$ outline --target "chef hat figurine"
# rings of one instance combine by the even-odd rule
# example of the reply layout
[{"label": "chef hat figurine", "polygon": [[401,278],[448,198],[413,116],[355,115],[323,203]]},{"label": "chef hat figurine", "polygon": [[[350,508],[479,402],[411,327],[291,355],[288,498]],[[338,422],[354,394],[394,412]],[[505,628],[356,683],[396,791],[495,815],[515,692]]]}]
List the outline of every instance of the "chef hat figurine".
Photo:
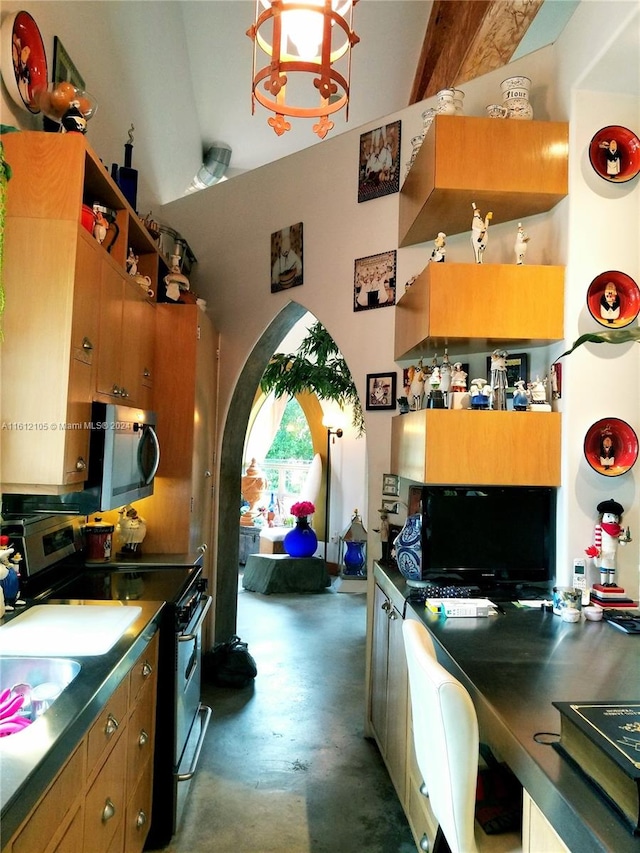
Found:
[{"label": "chef hat figurine", "polygon": [[523,229],[522,223],[518,223],[518,228],[515,241],[514,248],[516,259],[516,265],[523,265],[528,243],[530,239]]},{"label": "chef hat figurine", "polygon": [[619,543],[623,545],[631,541],[630,531],[628,527],[624,529],[621,523],[624,510],[621,504],[613,499],[600,502],[597,506],[599,520],[594,529],[594,544],[585,550],[587,556],[593,557],[599,568],[600,576],[600,582],[603,587],[616,587],[615,579],[617,551]]}]

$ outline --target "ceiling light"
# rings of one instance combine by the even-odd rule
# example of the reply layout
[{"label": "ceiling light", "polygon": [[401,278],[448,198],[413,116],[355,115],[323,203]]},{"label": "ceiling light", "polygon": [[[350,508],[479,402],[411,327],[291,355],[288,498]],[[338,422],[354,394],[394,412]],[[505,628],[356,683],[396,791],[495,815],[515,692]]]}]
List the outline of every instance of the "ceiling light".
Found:
[{"label": "ceiling light", "polygon": [[[318,119],[312,129],[322,139],[335,125],[328,117],[346,106],[347,121],[350,83],[350,60],[351,48],[360,41],[352,28],[353,7],[359,0],[256,0],[256,18],[247,35],[254,41],[252,84],[252,114],[255,110],[255,101],[276,114],[268,119],[268,123],[279,136],[292,127],[287,117]],[[269,57],[268,64],[258,69],[259,49]],[[335,66],[341,59],[346,67],[341,73]]]},{"label": "ceiling light", "polygon": [[202,165],[193,179],[187,191],[192,192],[206,188],[226,179],[225,175],[231,159],[232,149],[227,145],[223,143],[217,143],[211,147],[205,152]]}]

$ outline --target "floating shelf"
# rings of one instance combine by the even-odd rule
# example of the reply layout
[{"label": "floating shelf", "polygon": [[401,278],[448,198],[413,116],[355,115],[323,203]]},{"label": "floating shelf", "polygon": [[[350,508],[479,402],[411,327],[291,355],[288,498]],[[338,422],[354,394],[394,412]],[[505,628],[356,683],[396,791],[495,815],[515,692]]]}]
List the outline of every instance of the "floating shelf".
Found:
[{"label": "floating shelf", "polygon": [[568,123],[529,121],[438,115],[431,126],[401,189],[399,203],[399,246],[403,247],[432,240],[440,230],[449,236],[470,231],[472,216],[471,202],[475,202],[484,218],[487,211],[493,211],[493,225],[549,211],[568,193]]}]

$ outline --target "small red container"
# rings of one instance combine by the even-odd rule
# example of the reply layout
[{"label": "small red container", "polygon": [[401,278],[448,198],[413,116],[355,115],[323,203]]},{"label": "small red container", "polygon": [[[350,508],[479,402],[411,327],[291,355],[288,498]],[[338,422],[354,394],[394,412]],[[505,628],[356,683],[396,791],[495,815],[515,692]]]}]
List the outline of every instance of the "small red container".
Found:
[{"label": "small red container", "polygon": [[87,562],[106,562],[110,561],[112,553],[112,539],[114,528],[111,524],[103,523],[101,518],[96,517],[93,522],[87,524],[84,529],[87,549]]},{"label": "small red container", "polygon": [[91,234],[93,234],[93,229],[95,222],[95,220],[92,208],[87,205],[83,204],[81,212],[81,222],[83,227]]}]

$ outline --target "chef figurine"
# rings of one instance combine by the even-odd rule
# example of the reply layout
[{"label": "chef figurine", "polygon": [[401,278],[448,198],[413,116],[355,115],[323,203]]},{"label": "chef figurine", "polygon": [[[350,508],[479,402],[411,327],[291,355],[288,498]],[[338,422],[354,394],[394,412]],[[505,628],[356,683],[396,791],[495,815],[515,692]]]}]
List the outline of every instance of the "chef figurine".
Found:
[{"label": "chef figurine", "polygon": [[5,611],[13,611],[15,606],[23,606],[27,603],[19,597],[19,564],[22,559],[22,555],[18,553],[14,553],[14,547],[7,547],[9,544],[9,537],[4,535],[0,537],[0,586],[2,589],[5,607]]},{"label": "chef figurine", "polygon": [[601,318],[605,320],[609,323],[612,323],[620,317],[621,304],[617,289],[613,282],[607,282],[603,293],[600,299],[600,312]]},{"label": "chef figurine", "polygon": [[514,411],[527,411],[530,403],[530,399],[525,388],[525,384],[524,380],[520,379],[515,382],[515,387],[513,399],[513,403]]},{"label": "chef figurine", "polygon": [[434,248],[432,251],[429,261],[441,263],[445,261],[446,249],[446,234],[443,232],[438,232],[437,236],[434,241]]},{"label": "chef figurine", "polygon": [[598,504],[597,509],[599,520],[594,529],[594,544],[585,550],[586,555],[593,558],[599,566],[601,585],[605,587],[616,587],[615,577],[616,571],[616,560],[618,544],[625,544],[631,541],[630,531],[628,527],[624,529],[621,524],[624,509],[621,504],[613,499],[609,499]]},{"label": "chef figurine", "polygon": [[62,117],[59,130],[60,133],[76,133],[85,134],[87,127],[87,120],[80,109],[80,102],[77,100],[72,100],[67,109]]},{"label": "chef figurine", "polygon": [[522,223],[518,223],[518,228],[515,241],[514,249],[516,257],[516,265],[523,265],[528,243],[530,239],[524,231]]},{"label": "chef figurine", "polygon": [[491,387],[484,378],[477,378],[472,381],[469,391],[471,400],[471,408],[478,410],[486,410],[490,408],[492,392]]},{"label": "chef figurine", "polygon": [[488,212],[483,220],[479,211],[474,202],[472,202],[473,214],[471,229],[471,242],[475,258],[475,262],[479,264],[483,263],[483,256],[488,240],[488,229],[490,221],[493,216],[493,212]]},{"label": "chef figurine", "polygon": [[508,383],[507,378],[507,369],[506,364],[507,352],[503,350],[495,350],[491,355],[491,365],[490,374],[491,386],[493,394],[493,408],[500,410],[506,410],[507,406],[506,401],[506,392]]}]

